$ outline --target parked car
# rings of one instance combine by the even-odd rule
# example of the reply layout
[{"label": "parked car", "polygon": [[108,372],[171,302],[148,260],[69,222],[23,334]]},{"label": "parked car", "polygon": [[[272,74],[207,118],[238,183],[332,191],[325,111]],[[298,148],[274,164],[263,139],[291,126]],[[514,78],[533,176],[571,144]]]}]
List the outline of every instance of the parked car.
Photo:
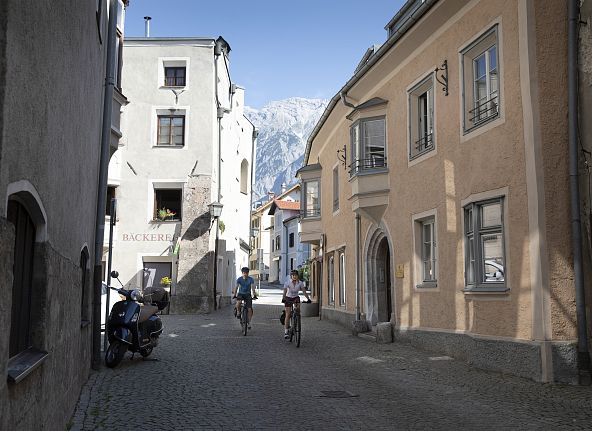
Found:
[{"label": "parked car", "polygon": [[504,266],[492,260],[485,260],[485,282],[503,282],[505,278],[504,270]]}]

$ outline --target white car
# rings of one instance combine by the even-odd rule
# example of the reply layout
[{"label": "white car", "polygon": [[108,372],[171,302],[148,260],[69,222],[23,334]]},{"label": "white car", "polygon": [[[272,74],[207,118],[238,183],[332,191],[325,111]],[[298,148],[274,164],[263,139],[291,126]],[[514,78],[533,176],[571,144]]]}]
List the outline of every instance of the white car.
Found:
[{"label": "white car", "polygon": [[[107,301],[107,290],[108,290],[106,282],[102,282],[101,299],[101,328],[104,329],[105,325],[105,308]],[[114,290],[111,289],[109,293],[109,312],[110,312],[114,304],[122,300],[121,296]]]},{"label": "white car", "polygon": [[485,260],[485,282],[503,282],[505,278],[504,267],[500,264],[492,260]]}]

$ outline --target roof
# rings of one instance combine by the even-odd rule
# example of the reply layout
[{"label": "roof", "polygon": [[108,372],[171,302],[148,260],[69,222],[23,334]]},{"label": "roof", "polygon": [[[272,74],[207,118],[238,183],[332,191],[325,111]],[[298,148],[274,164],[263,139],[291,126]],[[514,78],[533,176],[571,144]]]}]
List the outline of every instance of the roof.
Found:
[{"label": "roof", "polygon": [[379,97],[375,97],[359,105],[355,106],[355,107],[351,113],[345,118],[350,119],[356,111],[367,108],[383,105],[388,103],[388,101]]},{"label": "roof", "polygon": [[297,170],[299,171],[297,171],[295,174],[297,176],[302,172],[313,171],[322,169],[322,166],[318,163],[314,164],[306,165]]},{"label": "roof", "polygon": [[263,211],[269,206],[273,203],[274,200],[280,200],[285,197],[290,193],[300,188],[300,184],[296,182],[296,184],[289,188],[287,190],[276,197],[273,198],[264,203],[252,211],[252,213],[262,212]]},{"label": "roof", "polygon": [[[386,42],[372,55],[370,55],[365,64],[358,70],[354,74],[347,82],[332,98],[308,138],[305,150],[304,161],[304,165],[307,166],[312,144],[318,133],[341,98],[342,94],[346,95],[347,91],[349,91],[395,44],[438,0],[425,0],[418,4],[417,8],[413,8],[411,13],[405,14],[411,6],[415,4],[417,0],[408,0],[390,22],[387,28],[397,28],[389,36]],[[399,20],[401,20],[400,26],[394,24]]]},{"label": "roof", "polygon": [[299,211],[300,209],[300,202],[298,201],[287,201],[277,200],[278,199],[274,200],[269,211],[269,215],[274,215],[276,210],[290,210]]}]

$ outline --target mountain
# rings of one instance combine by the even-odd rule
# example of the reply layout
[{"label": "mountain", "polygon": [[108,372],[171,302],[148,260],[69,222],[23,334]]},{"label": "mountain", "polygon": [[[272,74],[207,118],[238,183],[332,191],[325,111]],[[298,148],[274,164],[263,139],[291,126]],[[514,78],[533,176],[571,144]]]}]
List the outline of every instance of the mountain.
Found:
[{"label": "mountain", "polygon": [[293,98],[271,102],[259,110],[246,106],[245,115],[259,130],[256,153],[256,167],[253,187],[255,200],[265,196],[270,190],[278,194],[281,190],[281,186],[284,182],[288,187],[296,183],[295,173],[302,166],[306,143],[309,136],[328,103],[328,100],[319,99]]}]

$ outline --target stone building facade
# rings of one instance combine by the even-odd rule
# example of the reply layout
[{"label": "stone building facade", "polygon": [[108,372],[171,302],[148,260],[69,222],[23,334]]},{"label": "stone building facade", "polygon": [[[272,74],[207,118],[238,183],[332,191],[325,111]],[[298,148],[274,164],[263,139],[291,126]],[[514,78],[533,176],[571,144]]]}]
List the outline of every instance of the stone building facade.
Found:
[{"label": "stone building facade", "polygon": [[[120,107],[126,97],[115,87],[112,105],[115,111],[107,139],[101,139],[105,90],[109,10],[110,2],[39,1],[33,6],[18,1],[8,0],[0,3],[0,296],[0,371],[0,430],[63,430],[76,404],[82,385],[86,382],[91,365],[93,334],[93,300],[92,275],[101,144],[117,146]],[[116,15],[119,38],[123,36],[124,1],[114,1]]]},{"label": "stone building facade", "polygon": [[[479,367],[511,373],[542,381],[577,382],[579,378],[578,323],[571,232],[568,156],[568,33],[567,2],[521,0],[513,2],[491,1],[409,0],[387,25],[387,42],[368,51],[347,83],[330,102],[307,143],[304,167],[298,172],[303,188],[302,239],[312,244],[314,261],[311,278],[320,292],[321,315],[358,328],[390,322],[395,338],[466,360]],[[589,250],[584,265],[590,269]],[[589,205],[583,217],[590,218]]]}]

